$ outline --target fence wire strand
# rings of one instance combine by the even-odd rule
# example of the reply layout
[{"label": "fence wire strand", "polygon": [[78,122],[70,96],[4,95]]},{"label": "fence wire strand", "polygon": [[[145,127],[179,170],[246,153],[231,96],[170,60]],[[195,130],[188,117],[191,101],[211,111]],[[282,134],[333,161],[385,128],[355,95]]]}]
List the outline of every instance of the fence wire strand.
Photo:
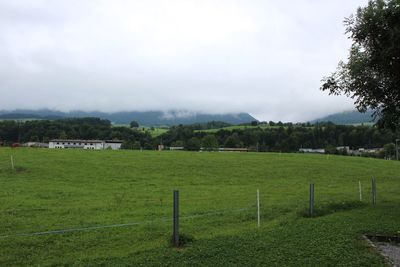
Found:
[{"label": "fence wire strand", "polygon": [[[142,221],[134,222],[119,224],[105,225],[84,227],[53,230],[36,232],[28,233],[24,233],[4,235],[0,235],[0,239],[3,239],[11,237],[34,236],[69,233],[70,232],[84,232],[101,229],[126,227],[140,225],[148,224],[156,222],[163,222],[172,221],[172,218],[163,217],[158,219]],[[231,210],[223,210],[197,214],[188,215],[184,216],[180,216],[180,219],[191,219],[209,216],[213,216],[223,214],[229,212],[239,212],[251,210],[253,208],[247,207],[248,208],[243,208]]]}]

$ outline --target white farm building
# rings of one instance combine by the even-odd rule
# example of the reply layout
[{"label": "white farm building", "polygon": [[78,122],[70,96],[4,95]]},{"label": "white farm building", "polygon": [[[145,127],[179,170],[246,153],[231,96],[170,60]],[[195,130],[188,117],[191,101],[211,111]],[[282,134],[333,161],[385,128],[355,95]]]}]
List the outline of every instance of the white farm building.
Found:
[{"label": "white farm building", "polygon": [[69,148],[90,149],[94,149],[98,150],[103,149],[108,149],[117,150],[121,148],[122,141],[108,140],[72,140],[57,139],[49,141],[49,148],[57,148],[64,149]]}]

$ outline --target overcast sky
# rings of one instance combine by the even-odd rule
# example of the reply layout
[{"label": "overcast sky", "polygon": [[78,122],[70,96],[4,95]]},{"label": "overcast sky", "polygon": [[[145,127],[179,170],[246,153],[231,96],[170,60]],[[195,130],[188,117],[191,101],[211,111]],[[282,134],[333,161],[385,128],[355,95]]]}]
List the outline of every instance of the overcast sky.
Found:
[{"label": "overcast sky", "polygon": [[31,1],[19,0],[0,0],[0,109],[36,108],[47,108],[65,111],[77,109],[91,111],[166,110],[175,109],[211,113],[248,112],[261,120],[304,121],[335,112],[352,109],[353,101],[344,97],[329,96],[319,90],[322,78],[334,71],[339,60],[347,58],[350,42],[344,34],[343,19],[356,11],[358,6],[365,6],[368,0],[302,0],[294,1],[262,0],[181,0],[137,0],[82,1],[68,0]]}]

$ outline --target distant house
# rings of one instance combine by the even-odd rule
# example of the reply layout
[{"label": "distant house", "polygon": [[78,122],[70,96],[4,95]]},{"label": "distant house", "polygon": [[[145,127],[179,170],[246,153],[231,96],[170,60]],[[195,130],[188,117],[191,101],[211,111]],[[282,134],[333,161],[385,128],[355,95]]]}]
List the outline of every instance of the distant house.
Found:
[{"label": "distant house", "polygon": [[184,147],[169,147],[169,150],[184,150]]},{"label": "distant house", "polygon": [[74,140],[58,139],[54,139],[49,142],[49,148],[54,149],[54,148],[65,149],[69,148],[84,149],[94,149],[92,150],[108,149],[117,150],[121,148],[122,142],[123,141],[107,140]]},{"label": "distant house", "polygon": [[122,141],[116,140],[105,140],[103,144],[104,145],[104,149],[108,149],[117,150],[121,149]]},{"label": "distant house", "polygon": [[358,152],[359,151],[361,153],[367,153],[371,154],[380,153],[378,152],[383,151],[383,148],[371,148],[367,149],[363,148],[359,148]]},{"label": "distant house", "polygon": [[221,152],[249,152],[249,149],[247,148],[219,148],[218,150]]},{"label": "distant house", "polygon": [[29,142],[25,143],[21,146],[28,147],[43,148],[48,148],[49,146],[49,144],[48,143],[34,142]]},{"label": "distant house", "polygon": [[323,154],[325,153],[325,149],[319,149],[305,148],[301,148],[300,147],[299,152],[306,153],[318,153]]},{"label": "distant house", "polygon": [[348,146],[340,146],[335,148],[340,151],[344,151],[349,152],[350,151],[350,147]]},{"label": "distant house", "polygon": [[369,155],[373,154],[377,155],[378,154],[384,150],[383,148],[372,148],[368,149],[362,148],[358,148],[360,149],[350,150],[348,152],[349,154],[355,156]]}]

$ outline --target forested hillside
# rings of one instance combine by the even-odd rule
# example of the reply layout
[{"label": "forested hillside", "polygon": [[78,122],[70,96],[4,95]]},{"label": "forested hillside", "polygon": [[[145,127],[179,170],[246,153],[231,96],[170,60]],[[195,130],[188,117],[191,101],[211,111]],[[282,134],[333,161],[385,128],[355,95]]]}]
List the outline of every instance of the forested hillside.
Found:
[{"label": "forested hillside", "polygon": [[211,122],[207,124],[181,125],[171,127],[164,133],[158,136],[152,137],[149,129],[143,128],[113,127],[109,121],[96,118],[79,118],[81,119],[39,120],[22,122],[14,121],[0,121],[0,140],[5,146],[16,142],[21,143],[29,141],[35,141],[46,142],[54,138],[69,139],[116,139],[124,141],[123,148],[132,149],[156,149],[158,145],[185,147],[188,150],[198,150],[202,147],[209,148],[227,147],[232,148],[245,147],[255,151],[280,151],[285,152],[296,151],[300,148],[326,148],[332,146],[349,146],[353,148],[373,148],[382,147],[386,144],[393,143],[400,134],[389,130],[384,130],[371,126],[336,125],[332,123],[308,124],[302,124],[280,123],[267,127],[254,126],[250,128],[240,128],[228,130],[223,129],[212,132],[198,130],[218,126],[224,126],[224,123],[216,122]]}]

